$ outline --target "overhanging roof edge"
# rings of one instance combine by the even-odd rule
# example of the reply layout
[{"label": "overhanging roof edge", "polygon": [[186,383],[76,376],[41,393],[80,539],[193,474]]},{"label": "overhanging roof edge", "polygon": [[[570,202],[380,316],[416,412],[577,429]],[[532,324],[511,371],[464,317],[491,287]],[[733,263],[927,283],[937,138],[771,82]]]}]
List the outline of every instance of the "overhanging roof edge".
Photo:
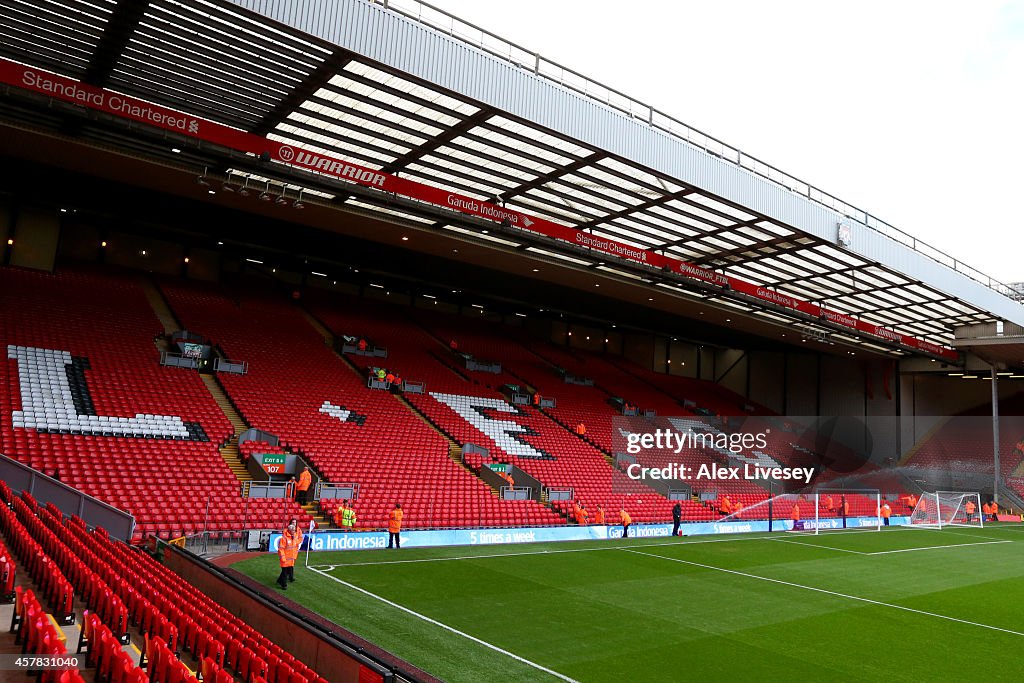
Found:
[{"label": "overhanging roof edge", "polygon": [[[855,220],[681,140],[644,122],[613,110],[452,37],[365,0],[225,0],[373,60],[591,146],[610,152],[834,244],[840,220],[855,227],[856,240],[848,250],[866,259],[898,271],[1014,323],[1024,324],[1024,307],[983,284]],[[470,62],[469,68],[451,69],[452,62]]]}]

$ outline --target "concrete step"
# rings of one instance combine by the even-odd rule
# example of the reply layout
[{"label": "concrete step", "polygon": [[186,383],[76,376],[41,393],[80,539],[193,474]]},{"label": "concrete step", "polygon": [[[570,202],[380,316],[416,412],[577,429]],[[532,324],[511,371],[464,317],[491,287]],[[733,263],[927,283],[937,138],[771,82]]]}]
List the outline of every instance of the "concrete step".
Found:
[{"label": "concrete step", "polygon": [[142,290],[154,312],[164,329],[165,334],[171,334],[183,328],[172,311],[163,295],[154,282],[147,278],[143,278],[141,281]]}]

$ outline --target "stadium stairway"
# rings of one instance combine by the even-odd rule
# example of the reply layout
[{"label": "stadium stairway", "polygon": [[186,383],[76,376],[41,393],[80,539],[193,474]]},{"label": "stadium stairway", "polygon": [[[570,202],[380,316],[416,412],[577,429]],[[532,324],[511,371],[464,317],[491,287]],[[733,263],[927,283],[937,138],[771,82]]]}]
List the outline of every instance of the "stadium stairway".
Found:
[{"label": "stadium stairway", "polygon": [[332,521],[322,514],[318,502],[311,501],[301,506],[302,508],[310,517],[312,517],[318,529],[329,529],[332,525]]},{"label": "stadium stairway", "polygon": [[[253,480],[242,457],[239,447],[239,436],[250,427],[231,400],[215,375],[202,373],[201,378],[215,401],[232,425],[234,433],[218,450],[226,463],[240,482],[244,482]],[[331,522],[321,514],[317,504],[313,501],[301,506],[308,515],[313,518],[318,528],[327,528],[331,526]],[[309,458],[300,453],[296,453],[306,466],[310,466]],[[294,453],[293,449],[283,448],[285,452]]]},{"label": "stadium stairway", "polygon": [[[324,339],[326,345],[330,348],[335,349],[336,337],[316,316],[303,306],[299,306],[298,309],[300,313],[307,321]],[[346,360],[343,355],[335,353],[343,360]],[[352,367],[350,363],[347,364]]]},{"label": "stadium stairway", "polygon": [[170,335],[177,331],[184,329],[174,314],[162,293],[154,282],[147,278],[140,279],[140,286],[144,295],[164,329],[165,335]]},{"label": "stadium stairway", "polygon": [[[203,373],[199,376],[218,406],[232,425],[233,433],[226,442],[217,447],[225,462],[240,482],[251,481],[252,479],[243,463],[238,448],[238,437],[249,427],[232,404],[214,375]],[[170,335],[179,330],[184,329],[158,286],[148,278],[141,278],[140,285],[145,297],[164,329],[165,335]],[[166,341],[158,340],[156,345],[163,350],[168,350]]]},{"label": "stadium stairway", "polygon": [[230,400],[214,375],[205,373],[200,375],[204,384],[218,406],[230,422],[234,431],[227,441],[218,448],[219,452],[238,480],[242,482],[253,480],[242,460],[239,448],[239,437],[249,427]]}]

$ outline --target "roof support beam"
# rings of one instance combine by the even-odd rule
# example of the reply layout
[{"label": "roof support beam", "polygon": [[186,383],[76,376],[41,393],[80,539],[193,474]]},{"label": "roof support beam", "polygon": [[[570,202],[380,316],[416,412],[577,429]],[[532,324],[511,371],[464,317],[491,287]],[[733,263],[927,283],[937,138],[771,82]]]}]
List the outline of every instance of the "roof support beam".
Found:
[{"label": "roof support beam", "polygon": [[581,224],[578,227],[585,230],[590,228],[597,227],[604,223],[620,218],[628,217],[635,212],[642,211],[664,204],[674,199],[681,198],[695,191],[687,188],[672,194],[666,194],[649,200],[641,204],[631,206],[621,210]]},{"label": "roof support beam", "polygon": [[90,59],[89,64],[83,77],[84,82],[101,88],[106,86],[112,72],[130,38],[138,26],[149,5],[149,0],[121,0],[114,8],[106,25],[102,37]]},{"label": "roof support beam", "polygon": [[488,109],[481,109],[472,115],[463,119],[457,124],[448,128],[441,133],[432,137],[417,147],[410,150],[382,168],[382,172],[392,174],[404,169],[407,165],[435,151],[446,144],[468,132],[484,122],[492,116],[494,112]]},{"label": "roof support beam", "polygon": [[249,132],[258,135],[265,136],[272,131],[307,100],[322,87],[351,60],[350,54],[340,48],[335,48],[329,56],[268,113]]},{"label": "roof support beam", "polygon": [[553,171],[542,176],[539,176],[518,186],[502,192],[502,198],[505,202],[510,198],[540,187],[551,181],[572,173],[595,163],[606,156],[604,153],[595,152],[595,153]]},{"label": "roof support beam", "polygon": [[[705,265],[713,261],[724,259],[728,260],[730,256],[737,256],[749,252],[758,252],[762,249],[772,247],[776,247],[781,244],[794,242],[793,236],[779,236],[772,239],[715,253],[715,254],[700,258],[693,261],[696,265]],[[738,265],[754,259],[742,259],[738,261],[730,261],[722,267],[728,267],[732,265]],[[776,249],[776,252],[772,254],[773,256],[782,251],[790,251],[785,249]],[[797,245],[790,250],[799,249],[802,245]]]}]

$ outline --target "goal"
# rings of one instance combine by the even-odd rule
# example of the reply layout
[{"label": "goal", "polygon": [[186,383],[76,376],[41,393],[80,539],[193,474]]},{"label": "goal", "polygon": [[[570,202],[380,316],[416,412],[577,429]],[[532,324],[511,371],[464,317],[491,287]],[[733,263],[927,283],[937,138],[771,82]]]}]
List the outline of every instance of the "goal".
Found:
[{"label": "goal", "polygon": [[880,492],[876,490],[835,490],[778,495],[745,507],[740,512],[733,512],[719,519],[718,523],[768,521],[767,530],[799,533],[818,534],[831,531],[841,531],[845,529],[879,530],[883,524],[880,514]]},{"label": "goal", "polygon": [[980,494],[976,492],[961,492],[937,491],[933,493],[922,493],[910,518],[910,526],[939,529],[949,526],[966,526],[983,528],[984,523],[981,511]]}]

